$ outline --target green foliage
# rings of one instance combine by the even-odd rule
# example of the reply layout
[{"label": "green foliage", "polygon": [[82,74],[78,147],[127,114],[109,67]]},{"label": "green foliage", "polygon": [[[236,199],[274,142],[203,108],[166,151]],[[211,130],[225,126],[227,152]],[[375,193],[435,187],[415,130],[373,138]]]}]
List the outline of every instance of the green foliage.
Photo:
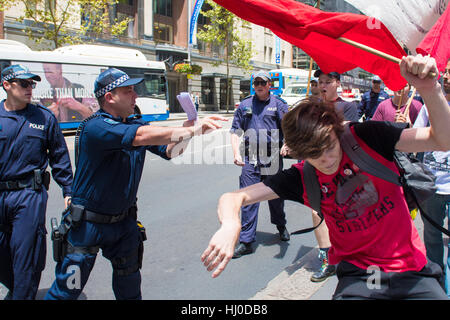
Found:
[{"label": "green foliage", "polygon": [[209,24],[204,25],[204,29],[198,31],[197,38],[213,46],[221,47],[225,49],[225,55],[223,60],[219,59],[211,64],[217,66],[225,62],[227,72],[226,76],[227,80],[226,93],[226,108],[227,112],[230,105],[231,80],[229,76],[230,63],[248,72],[253,68],[250,64],[250,60],[253,54],[251,41],[241,38],[237,30],[238,23],[245,25],[246,23],[227,10],[210,0],[205,1],[209,5],[210,10],[200,12],[211,21]]},{"label": "green foliage", "polygon": [[[0,7],[4,10],[20,3],[25,8],[22,15],[17,18],[17,22],[29,21],[30,25],[26,26],[23,31],[38,44],[50,39],[56,49],[66,44],[74,44],[87,41],[81,39],[87,34],[97,36],[104,34],[110,34],[116,36],[123,34],[131,20],[129,18],[110,20],[110,13],[112,6],[116,4],[118,0],[25,0],[0,0]],[[80,23],[82,17],[84,17],[82,26]]]},{"label": "green foliage", "polygon": [[251,41],[241,38],[237,31],[238,22],[244,25],[248,22],[246,22],[237,17],[232,13],[210,0],[205,1],[210,7],[212,9],[200,12],[212,22],[204,26],[204,30],[199,30],[197,34],[198,39],[212,45],[226,47],[225,53],[226,53],[224,61],[216,61],[215,66],[225,62],[226,64],[231,63],[247,71],[251,70],[250,60],[253,54]]}]

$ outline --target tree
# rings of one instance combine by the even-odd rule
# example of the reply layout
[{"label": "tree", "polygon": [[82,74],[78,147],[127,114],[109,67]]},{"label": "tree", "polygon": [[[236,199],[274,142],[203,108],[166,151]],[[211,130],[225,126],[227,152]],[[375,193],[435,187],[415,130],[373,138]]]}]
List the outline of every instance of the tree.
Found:
[{"label": "tree", "polygon": [[197,38],[211,45],[222,46],[225,54],[223,60],[219,59],[217,62],[212,62],[215,67],[225,62],[226,68],[226,77],[227,81],[226,90],[226,107],[227,113],[230,103],[230,89],[231,85],[229,76],[231,63],[243,69],[247,72],[251,70],[250,60],[253,54],[251,41],[241,37],[237,30],[239,24],[244,25],[248,23],[217,4],[211,0],[207,0],[206,2],[210,9],[205,11],[201,11],[202,15],[209,19],[211,23],[203,25],[203,29],[198,31]]},{"label": "tree", "polygon": [[32,39],[38,44],[46,40],[51,41],[56,49],[66,44],[74,44],[84,42],[83,38],[88,34],[92,36],[99,36],[106,33],[115,36],[123,34],[131,20],[130,18],[119,19],[110,17],[111,9],[119,0],[26,0],[0,0],[0,10],[5,10],[19,4],[23,6],[24,10],[22,15],[16,18],[19,22],[27,21],[24,31],[30,39]]}]

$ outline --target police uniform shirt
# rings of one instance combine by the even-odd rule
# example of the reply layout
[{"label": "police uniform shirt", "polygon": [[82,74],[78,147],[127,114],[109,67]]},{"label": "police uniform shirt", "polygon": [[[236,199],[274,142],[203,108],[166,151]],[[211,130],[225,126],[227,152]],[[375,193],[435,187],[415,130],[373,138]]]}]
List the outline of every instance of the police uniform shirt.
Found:
[{"label": "police uniform shirt", "polygon": [[[254,129],[255,135],[250,134],[246,134],[246,147],[250,143],[257,143],[260,141],[264,141],[264,139],[259,139],[260,130],[266,130],[267,134],[266,141],[281,144],[283,139],[283,135],[281,129],[281,120],[284,114],[288,112],[288,107],[284,100],[283,100],[277,96],[271,94],[267,100],[263,101],[259,100],[256,95],[245,98],[236,110],[234,116],[230,132],[240,135],[250,129]],[[271,130],[279,130],[276,137],[271,136]],[[250,141],[249,137],[254,137],[255,141]]]},{"label": "police uniform shirt", "polygon": [[83,206],[87,209],[99,213],[113,215],[120,214],[132,206],[135,201],[144,165],[146,150],[167,159],[166,150],[167,146],[150,146],[134,147],[132,143],[139,127],[148,123],[134,116],[127,118],[124,123],[122,118],[113,116],[100,109],[97,113],[99,116],[94,118],[87,122],[79,139],[79,157],[75,174],[73,188],[72,202]]},{"label": "police uniform shirt", "polygon": [[390,98],[388,94],[383,90],[382,90],[378,93],[374,92],[371,90],[366,92],[362,95],[361,102],[359,108],[359,114],[360,118],[364,113],[368,119],[372,118],[376,109],[379,104],[385,100]]},{"label": "police uniform shirt", "polygon": [[72,175],[72,170],[65,140],[55,116],[47,109],[41,105],[27,104],[26,108],[16,111],[6,111],[4,107],[4,99],[0,104],[0,180],[5,181],[28,179],[35,169],[40,169],[43,173],[50,163],[53,178],[63,190],[63,196],[67,196],[71,194]]}]

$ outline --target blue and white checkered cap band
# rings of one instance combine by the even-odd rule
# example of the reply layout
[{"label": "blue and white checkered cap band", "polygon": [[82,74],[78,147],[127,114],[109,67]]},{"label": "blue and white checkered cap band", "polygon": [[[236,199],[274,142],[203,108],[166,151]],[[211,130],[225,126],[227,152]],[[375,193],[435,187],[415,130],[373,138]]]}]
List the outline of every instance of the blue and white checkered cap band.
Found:
[{"label": "blue and white checkered cap band", "polygon": [[109,84],[103,88],[95,92],[96,99],[97,98],[98,98],[106,94],[106,93],[111,91],[117,87],[121,84],[130,79],[130,77],[126,74],[125,74],[113,82]]},{"label": "blue and white checkered cap band", "polygon": [[16,72],[14,72],[3,77],[2,81],[8,81],[15,78],[19,75],[28,73],[28,71],[24,70],[20,70]]}]

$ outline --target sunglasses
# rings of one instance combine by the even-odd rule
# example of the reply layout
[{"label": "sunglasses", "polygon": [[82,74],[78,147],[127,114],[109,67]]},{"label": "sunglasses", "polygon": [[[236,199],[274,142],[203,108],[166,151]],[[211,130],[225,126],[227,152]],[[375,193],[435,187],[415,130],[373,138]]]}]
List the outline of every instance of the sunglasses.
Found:
[{"label": "sunglasses", "polygon": [[262,80],[260,81],[256,81],[252,82],[254,83],[254,86],[260,86],[258,85],[266,86],[267,82],[267,81]]},{"label": "sunglasses", "polygon": [[19,85],[23,88],[28,88],[30,85],[33,90],[36,86],[36,82],[32,81],[29,81],[21,79],[18,79],[10,81],[11,83],[15,82],[19,83]]}]

